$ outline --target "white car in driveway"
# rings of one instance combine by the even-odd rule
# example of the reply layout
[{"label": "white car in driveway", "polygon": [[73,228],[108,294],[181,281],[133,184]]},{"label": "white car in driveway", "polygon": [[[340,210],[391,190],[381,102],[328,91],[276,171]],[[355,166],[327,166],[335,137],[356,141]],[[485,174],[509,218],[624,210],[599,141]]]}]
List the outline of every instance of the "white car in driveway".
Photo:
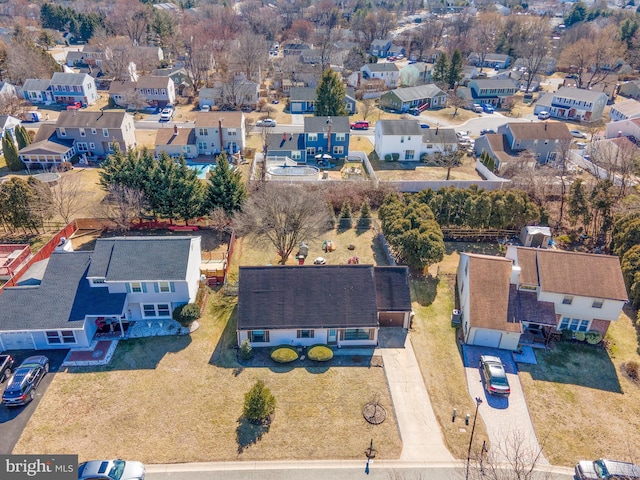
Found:
[{"label": "white car in driveway", "polygon": [[160,117],[160,121],[170,121],[173,117],[175,113],[175,110],[173,106],[167,105],[162,111]]}]

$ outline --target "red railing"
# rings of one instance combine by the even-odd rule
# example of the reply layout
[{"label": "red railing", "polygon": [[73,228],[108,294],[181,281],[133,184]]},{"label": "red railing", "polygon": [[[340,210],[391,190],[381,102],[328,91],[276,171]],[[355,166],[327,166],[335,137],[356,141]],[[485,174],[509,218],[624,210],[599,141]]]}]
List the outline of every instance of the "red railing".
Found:
[{"label": "red railing", "polygon": [[22,276],[29,268],[30,266],[39,261],[49,258],[57,246],[59,245],[62,238],[69,239],[73,233],[77,230],[77,225],[75,221],[73,221],[61,230],[40,249],[20,270],[14,273],[13,277],[8,280],[0,289],[0,294],[4,287],[16,286],[19,280]]}]

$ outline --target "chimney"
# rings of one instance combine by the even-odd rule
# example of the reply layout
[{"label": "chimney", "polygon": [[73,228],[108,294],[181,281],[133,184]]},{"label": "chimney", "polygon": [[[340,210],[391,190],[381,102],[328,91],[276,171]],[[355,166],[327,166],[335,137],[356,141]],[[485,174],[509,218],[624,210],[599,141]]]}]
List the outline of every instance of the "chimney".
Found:
[{"label": "chimney", "polygon": [[622,136],[622,131],[618,131],[617,136],[617,138],[621,138]]},{"label": "chimney", "polygon": [[174,124],[173,128],[174,132],[173,131],[174,136],[177,136],[178,134],[178,126]]},{"label": "chimney", "polygon": [[327,127],[327,154],[331,155],[331,144],[332,124],[332,120],[330,116],[328,116],[326,121]]},{"label": "chimney", "polygon": [[287,137],[287,133],[285,132],[283,132],[283,141],[286,141]]}]

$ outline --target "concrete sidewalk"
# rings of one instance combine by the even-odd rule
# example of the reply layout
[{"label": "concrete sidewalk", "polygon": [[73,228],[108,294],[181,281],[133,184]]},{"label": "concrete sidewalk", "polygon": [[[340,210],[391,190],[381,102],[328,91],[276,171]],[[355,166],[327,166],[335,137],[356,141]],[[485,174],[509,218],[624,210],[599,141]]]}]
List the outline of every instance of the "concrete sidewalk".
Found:
[{"label": "concrete sidewalk", "polygon": [[451,462],[453,458],[447,449],[438,423],[433,411],[427,391],[408,335],[402,348],[381,348],[377,350],[383,357],[385,371],[403,444],[400,461],[408,461]]}]

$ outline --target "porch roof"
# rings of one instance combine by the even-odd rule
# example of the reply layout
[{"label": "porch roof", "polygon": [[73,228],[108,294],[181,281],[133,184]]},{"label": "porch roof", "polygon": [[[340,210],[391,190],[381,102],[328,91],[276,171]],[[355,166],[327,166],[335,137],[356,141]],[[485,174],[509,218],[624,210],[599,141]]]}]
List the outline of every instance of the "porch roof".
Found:
[{"label": "porch roof", "polygon": [[517,285],[511,284],[509,290],[508,321],[514,323],[528,322],[543,325],[553,326],[557,325],[554,303],[550,302],[538,301],[536,293],[518,290]]}]

